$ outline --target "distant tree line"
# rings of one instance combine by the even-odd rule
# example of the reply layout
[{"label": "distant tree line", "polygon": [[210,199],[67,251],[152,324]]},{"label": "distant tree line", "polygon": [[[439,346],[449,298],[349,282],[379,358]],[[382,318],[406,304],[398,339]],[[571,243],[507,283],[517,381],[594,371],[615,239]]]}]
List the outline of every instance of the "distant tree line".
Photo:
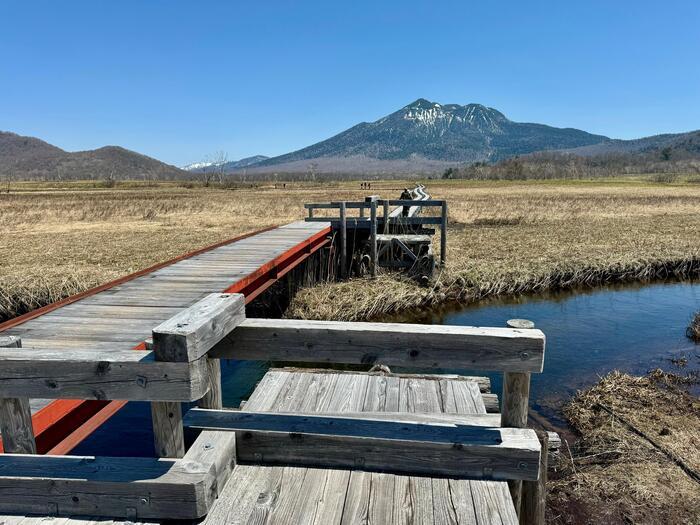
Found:
[{"label": "distant tree line", "polygon": [[447,168],[441,176],[445,179],[506,180],[549,179],[576,179],[606,177],[629,174],[700,174],[700,155],[693,155],[688,152],[675,150],[671,148],[665,148],[648,152],[622,153],[608,153],[585,157],[568,153],[544,152],[503,160],[495,163],[477,162],[465,166]]}]

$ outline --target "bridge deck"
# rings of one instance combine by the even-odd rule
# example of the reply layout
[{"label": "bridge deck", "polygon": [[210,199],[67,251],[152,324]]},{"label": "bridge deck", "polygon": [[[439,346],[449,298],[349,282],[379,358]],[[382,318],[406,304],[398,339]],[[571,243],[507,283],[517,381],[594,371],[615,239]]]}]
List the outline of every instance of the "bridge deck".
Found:
[{"label": "bridge deck", "polygon": [[[484,524],[510,525],[518,523],[507,483],[377,473],[353,470],[276,466],[238,465],[203,524],[242,523],[278,524],[301,523],[318,524],[365,523]],[[478,385],[473,382],[457,379],[434,379],[347,373],[272,370],[267,373],[245,406],[244,410],[295,412],[343,412],[384,411],[473,414],[486,412]]]},{"label": "bridge deck", "polygon": [[[0,326],[1,334],[21,336],[23,345],[29,353],[32,348],[102,348],[115,350],[143,348],[143,342],[150,337],[152,328],[208,294],[223,291],[245,293],[247,302],[257,296],[320,244],[329,230],[329,223],[294,222],[203,251],[122,282],[54,309],[49,308],[37,315],[33,313]],[[120,402],[31,400],[37,444],[41,452],[66,453],[79,442],[77,438],[57,446],[57,436],[49,438],[47,430],[58,420],[72,412],[80,412],[81,418],[70,417],[71,425],[79,424],[101,412],[102,416],[93,421],[92,429],[124,404]]]}]

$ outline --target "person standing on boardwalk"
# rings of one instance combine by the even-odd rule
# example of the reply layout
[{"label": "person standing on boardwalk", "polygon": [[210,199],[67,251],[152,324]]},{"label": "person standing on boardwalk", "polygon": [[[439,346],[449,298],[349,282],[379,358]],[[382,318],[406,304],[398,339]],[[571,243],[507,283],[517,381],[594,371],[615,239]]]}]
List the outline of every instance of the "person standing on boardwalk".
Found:
[{"label": "person standing on boardwalk", "polygon": [[[412,200],[412,196],[411,191],[407,189],[409,188],[404,188],[404,189],[400,196],[400,200]],[[410,209],[410,206],[403,206],[402,213],[403,217],[407,217]]]}]

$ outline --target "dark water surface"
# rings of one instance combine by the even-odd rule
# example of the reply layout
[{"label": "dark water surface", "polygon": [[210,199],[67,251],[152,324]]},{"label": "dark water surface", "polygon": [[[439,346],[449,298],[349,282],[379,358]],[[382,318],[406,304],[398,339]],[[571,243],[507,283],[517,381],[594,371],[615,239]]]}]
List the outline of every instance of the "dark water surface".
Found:
[{"label": "dark water surface", "polygon": [[[561,415],[561,405],[580,389],[595,383],[599,377],[615,369],[641,374],[658,367],[678,373],[700,369],[700,346],[694,344],[684,336],[692,314],[700,308],[700,283],[663,283],[632,286],[599,288],[591,290],[492,300],[450,311],[429,313],[414,321],[437,324],[485,326],[505,326],[506,320],[513,318],[529,318],[546,334],[547,342],[544,373],[532,375],[531,403],[535,411],[557,426],[564,425]],[[149,403],[130,403],[74,450],[73,454],[135,456],[153,456],[153,451]],[[267,369],[267,363],[222,361],[225,406],[238,406],[241,400],[247,398]],[[501,393],[501,374],[490,374],[493,392]],[[686,358],[688,363],[684,368],[673,364],[672,360]],[[462,370],[444,370],[448,372],[469,373]]]}]

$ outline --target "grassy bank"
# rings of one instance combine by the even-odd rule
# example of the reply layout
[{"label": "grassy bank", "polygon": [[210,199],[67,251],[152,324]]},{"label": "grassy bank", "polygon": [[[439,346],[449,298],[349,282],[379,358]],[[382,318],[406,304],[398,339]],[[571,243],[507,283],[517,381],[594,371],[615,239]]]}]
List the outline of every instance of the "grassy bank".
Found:
[{"label": "grassy bank", "polygon": [[699,201],[700,187],[692,184],[662,185],[636,180],[617,182],[481,183],[429,184],[429,189],[436,198],[447,198],[450,204],[447,264],[432,287],[423,288],[390,275],[385,275],[370,287],[362,280],[323,285],[303,291],[294,302],[288,315],[305,318],[362,320],[450,301],[470,302],[490,295],[515,294],[613,282],[673,277],[692,277],[700,275],[700,244],[697,240],[700,223]]},{"label": "grassy bank", "polygon": [[657,370],[644,377],[636,377],[616,372],[607,375],[598,384],[576,396],[564,409],[568,419],[579,438],[575,445],[562,451],[556,474],[550,479],[549,522],[559,524],[597,523],[616,524],[638,523],[653,524],[700,524],[700,400],[686,392],[685,386],[697,378],[684,378]]},{"label": "grassy bank", "polygon": [[[386,275],[370,286],[364,279],[310,289],[299,295],[290,314],[308,318],[361,319],[450,300],[469,301],[488,295],[597,283],[615,279],[631,279],[696,274],[700,255],[697,233],[700,229],[700,185],[684,182],[672,185],[651,183],[644,179],[627,178],[614,180],[509,182],[427,181],[429,191],[437,198],[448,198],[450,206],[448,265],[431,288],[421,288]],[[204,188],[197,185],[122,183],[107,189],[101,182],[41,183],[13,183],[10,193],[0,193],[0,319],[7,318],[188,251],[253,230],[304,218],[303,202],[362,198],[367,192],[397,197],[404,184],[396,181],[373,182],[371,191],[361,190],[359,182],[239,184],[224,188]]]}]

